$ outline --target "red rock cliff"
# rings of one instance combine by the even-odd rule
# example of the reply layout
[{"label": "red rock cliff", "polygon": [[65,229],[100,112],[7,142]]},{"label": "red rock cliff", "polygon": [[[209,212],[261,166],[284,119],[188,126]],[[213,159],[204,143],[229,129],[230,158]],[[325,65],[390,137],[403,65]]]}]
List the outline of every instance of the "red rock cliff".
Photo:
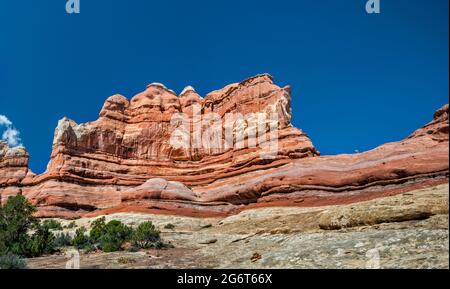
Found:
[{"label": "red rock cliff", "polygon": [[[290,88],[276,86],[269,75],[259,75],[210,93],[203,98],[188,86],[179,96],[160,84],[150,84],[145,91],[134,96],[130,101],[119,94],[107,98],[97,121],[80,125],[67,118],[60,120],[55,131],[51,158],[46,172],[36,177],[28,169],[28,155],[24,149],[10,149],[0,142],[0,193],[3,199],[12,194],[23,194],[39,207],[39,215],[73,217],[95,213],[134,210],[159,210],[163,212],[198,215],[231,213],[253,205],[312,205],[330,202],[357,200],[437,182],[448,182],[448,104],[437,111],[432,122],[419,129],[403,141],[383,145],[371,151],[352,155],[320,156],[306,134],[291,125]],[[220,131],[218,138],[223,140],[228,128],[232,139],[231,144],[223,142],[218,146],[204,145],[204,131]],[[269,154],[270,128],[274,127],[275,116],[277,141],[276,154]],[[180,130],[180,124],[188,125],[178,136],[190,145],[182,147],[174,146],[173,138]],[[230,128],[225,120],[231,115],[237,119]],[[174,116],[182,113],[188,122],[178,122]],[[210,129],[220,125],[220,130]],[[208,134],[211,139],[218,135]]]}]

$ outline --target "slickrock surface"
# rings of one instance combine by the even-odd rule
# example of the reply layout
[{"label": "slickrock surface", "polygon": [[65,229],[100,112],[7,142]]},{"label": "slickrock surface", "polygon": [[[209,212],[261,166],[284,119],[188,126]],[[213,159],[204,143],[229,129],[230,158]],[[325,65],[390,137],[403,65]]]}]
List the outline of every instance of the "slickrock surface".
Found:
[{"label": "slickrock surface", "polygon": [[[269,206],[315,206],[357,202],[448,182],[449,164],[448,121],[448,104],[438,110],[430,123],[414,132],[404,140],[383,145],[370,151],[351,155],[321,156],[305,133],[291,126],[290,87],[281,88],[274,84],[271,76],[262,74],[209,93],[203,98],[188,86],[179,96],[161,84],[153,83],[130,100],[120,95],[111,96],[106,101],[97,120],[89,123],[78,124],[67,118],[61,119],[55,131],[51,158],[46,172],[35,176],[28,168],[28,153],[22,148],[10,149],[0,142],[0,195],[3,203],[9,195],[22,194],[38,206],[38,216],[71,218],[121,212],[140,212],[207,217],[233,215],[245,209]],[[197,146],[196,127],[204,131],[217,124],[221,125],[229,113],[251,116],[234,127],[233,138],[237,145],[217,147]],[[267,131],[272,124],[270,115],[276,115],[278,122],[278,153],[270,158],[265,157],[270,151],[269,140],[253,137],[237,140],[238,136],[246,135],[262,123]],[[170,139],[181,124],[172,120],[175,113],[184,113],[189,119],[190,147],[175,147]],[[221,122],[200,122],[195,111],[204,116],[214,114]],[[257,143],[258,147],[248,147],[251,142]]]},{"label": "slickrock surface", "polygon": [[[163,239],[172,243],[176,248],[164,250],[146,250],[135,253],[126,252],[106,253],[80,253],[80,268],[449,268],[449,238],[448,223],[449,189],[448,184],[444,184],[368,201],[350,204],[303,208],[293,207],[273,207],[252,209],[224,218],[198,218],[175,216],[128,213],[118,213],[106,216],[107,220],[120,220],[132,226],[150,220],[161,230]],[[48,256],[26,260],[30,268],[64,268],[69,258],[62,251],[60,255]],[[95,218],[82,218],[75,221],[77,227],[65,230],[73,234],[78,226],[88,227]],[[64,225],[68,225],[70,220],[61,220]],[[173,224],[172,230],[164,227],[169,224]],[[251,257],[260,254],[260,259]]]}]

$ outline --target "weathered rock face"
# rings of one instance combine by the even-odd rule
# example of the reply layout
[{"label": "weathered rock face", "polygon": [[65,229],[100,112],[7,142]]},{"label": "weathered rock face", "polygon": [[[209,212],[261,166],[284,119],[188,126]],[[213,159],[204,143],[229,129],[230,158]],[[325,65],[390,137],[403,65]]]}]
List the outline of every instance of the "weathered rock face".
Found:
[{"label": "weathered rock face", "polygon": [[[208,94],[204,100],[191,88],[186,90],[178,97],[171,91],[159,84],[150,84],[145,91],[134,96],[130,102],[123,96],[115,95],[107,99],[100,113],[100,118],[95,122],[79,125],[66,118],[62,119],[56,128],[51,159],[45,176],[58,177],[86,183],[95,184],[140,185],[148,179],[160,177],[170,180],[180,181],[187,185],[197,185],[210,183],[215,180],[253,170],[257,164],[270,168],[274,160],[282,160],[287,164],[290,159],[314,156],[317,152],[309,139],[303,132],[290,126],[290,100],[289,89],[276,87],[268,75],[261,75]],[[210,148],[204,145],[205,140],[202,136],[211,124],[204,116],[216,116],[222,123],[229,112],[245,115],[250,115],[241,126],[235,126],[233,138],[248,133],[257,123],[256,117],[260,114],[265,115],[274,112],[279,120],[278,156],[269,163],[259,157],[261,147],[234,149],[223,146]],[[187,132],[192,136],[188,140],[189,148],[176,148],[171,143],[171,138],[178,128],[177,123],[173,120],[174,114],[184,112],[190,122]],[[220,135],[225,130],[220,123]],[[198,135],[198,145],[192,144]],[[198,114],[192,116],[197,108]]]},{"label": "weathered rock face", "polygon": [[435,112],[433,120],[429,123],[423,127],[417,130],[411,135],[407,138],[409,139],[423,137],[428,135],[432,140],[439,142],[449,142],[449,106],[450,105],[446,104]]},{"label": "weathered rock face", "polygon": [[0,184],[14,185],[20,183],[21,180],[24,179],[28,171],[28,164],[29,156],[25,149],[20,147],[16,148],[9,148],[6,142],[0,141]]},{"label": "weathered rock face", "polygon": [[160,178],[154,178],[156,179],[151,179],[139,186],[125,191],[121,194],[121,201],[123,202],[132,201],[138,199],[159,199],[181,201],[196,201],[197,197],[192,190],[187,187],[183,184],[179,182],[170,181]]},{"label": "weathered rock face", "polygon": [[310,140],[302,131],[291,126],[290,87],[276,87],[270,75],[259,75],[210,93],[203,98],[188,86],[179,96],[159,83],[150,84],[145,91],[134,96],[130,101],[119,94],[107,98],[97,121],[80,125],[67,118],[60,120],[55,131],[52,155],[46,172],[36,177],[28,171],[28,155],[24,149],[8,149],[0,143],[0,193],[2,197],[22,193],[39,207],[39,215],[73,217],[101,211],[158,209],[183,214],[228,214],[250,206],[283,204],[290,205],[307,204],[339,199],[350,201],[438,182],[448,182],[448,104],[435,113],[434,120],[401,142],[386,144],[368,152],[352,155],[320,156]]},{"label": "weathered rock face", "polygon": [[24,179],[28,176],[34,175],[28,170],[28,164],[29,156],[25,149],[21,147],[13,148],[9,148],[6,142],[0,141],[0,205],[10,196],[20,193],[20,191],[17,187],[21,182]]}]

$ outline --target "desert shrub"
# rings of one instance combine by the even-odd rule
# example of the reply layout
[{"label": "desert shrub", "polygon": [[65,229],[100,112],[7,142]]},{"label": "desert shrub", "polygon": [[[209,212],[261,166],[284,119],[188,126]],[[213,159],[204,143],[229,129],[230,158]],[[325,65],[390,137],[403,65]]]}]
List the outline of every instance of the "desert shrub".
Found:
[{"label": "desert shrub", "polygon": [[105,224],[105,217],[96,219],[92,222],[90,231],[88,236],[86,233],[88,231],[83,227],[78,228],[75,232],[75,235],[72,241],[72,245],[79,249],[82,249],[87,252],[95,250],[98,248],[106,252],[120,251],[124,243],[130,240],[133,233],[133,229],[117,220],[113,220]]},{"label": "desert shrub", "polygon": [[32,257],[36,257],[44,254],[48,254],[54,252],[54,241],[55,237],[53,233],[45,225],[41,225],[37,224],[35,228],[35,231],[31,238],[29,242],[28,255]]},{"label": "desert shrub", "polygon": [[170,229],[171,230],[175,228],[175,226],[173,224],[169,223],[165,225],[164,228],[166,229]]},{"label": "desert shrub", "polygon": [[106,224],[104,230],[104,234],[100,238],[100,247],[103,251],[108,252],[119,251],[122,245],[125,241],[129,240],[133,232],[131,228],[125,225],[121,222],[116,220],[112,220]]},{"label": "desert shrub", "polygon": [[89,238],[86,234],[86,230],[87,231],[85,227],[80,227],[75,231],[75,235],[72,241],[72,245],[79,249],[81,249],[87,246],[90,242]]},{"label": "desert shrub", "polygon": [[83,253],[87,253],[92,252],[97,250],[97,248],[94,244],[90,243],[87,243],[83,246],[85,247],[80,248],[85,252]]},{"label": "desert shrub", "polygon": [[61,233],[57,235],[56,235],[53,243],[55,248],[59,248],[64,247],[71,246],[73,242],[72,237],[67,233]]},{"label": "desert shrub", "polygon": [[63,229],[61,223],[53,219],[47,219],[42,222],[42,226],[44,226],[48,228],[48,229],[55,230],[61,230]]},{"label": "desert shrub", "polygon": [[13,254],[9,253],[5,253],[7,254],[0,256],[0,269],[24,269],[26,268],[26,264],[24,260],[20,256]]},{"label": "desert shrub", "polygon": [[75,221],[73,221],[69,223],[66,227],[66,228],[71,229],[76,227],[76,225]]},{"label": "desert shrub", "polygon": [[33,214],[36,210],[34,206],[27,201],[22,195],[17,195],[9,198],[5,206],[0,207],[0,255],[9,256],[11,254],[23,257],[33,257],[51,253],[54,249],[53,243],[54,241],[54,235],[50,231],[49,226],[40,224]]},{"label": "desert shrub", "polygon": [[90,235],[89,233],[90,238],[93,242],[97,242],[100,241],[101,237],[106,233],[106,228],[105,217],[102,217],[97,219],[92,222],[91,226]]},{"label": "desert shrub", "polygon": [[157,248],[161,247],[162,243],[160,237],[160,231],[156,229],[152,222],[148,221],[140,224],[135,230],[133,234],[132,239],[133,244],[139,247],[144,249],[153,248]]},{"label": "desert shrub", "polygon": [[9,197],[7,203],[2,207],[0,207],[0,256],[9,253],[24,256],[29,255],[30,239],[31,239],[28,233],[33,226],[37,224],[37,219],[33,215],[35,208],[21,194],[13,197]]}]

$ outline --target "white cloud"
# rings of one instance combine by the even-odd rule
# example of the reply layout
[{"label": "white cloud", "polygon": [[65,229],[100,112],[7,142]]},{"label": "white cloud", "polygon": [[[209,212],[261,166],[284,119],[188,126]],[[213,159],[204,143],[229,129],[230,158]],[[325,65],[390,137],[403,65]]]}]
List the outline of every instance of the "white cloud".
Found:
[{"label": "white cloud", "polygon": [[0,125],[5,126],[11,126],[12,124],[12,123],[6,116],[2,115],[0,115]]},{"label": "white cloud", "polygon": [[7,128],[7,130],[3,132],[2,139],[3,140],[7,142],[10,147],[14,147],[22,145],[21,144],[21,140],[19,136],[19,131],[13,128]]},{"label": "white cloud", "polygon": [[22,146],[21,140],[20,137],[20,132],[14,127],[12,123],[6,116],[2,115],[0,115],[0,128],[5,126],[6,130],[5,129],[3,133],[1,139],[2,140],[7,142],[9,147],[17,147]]}]

